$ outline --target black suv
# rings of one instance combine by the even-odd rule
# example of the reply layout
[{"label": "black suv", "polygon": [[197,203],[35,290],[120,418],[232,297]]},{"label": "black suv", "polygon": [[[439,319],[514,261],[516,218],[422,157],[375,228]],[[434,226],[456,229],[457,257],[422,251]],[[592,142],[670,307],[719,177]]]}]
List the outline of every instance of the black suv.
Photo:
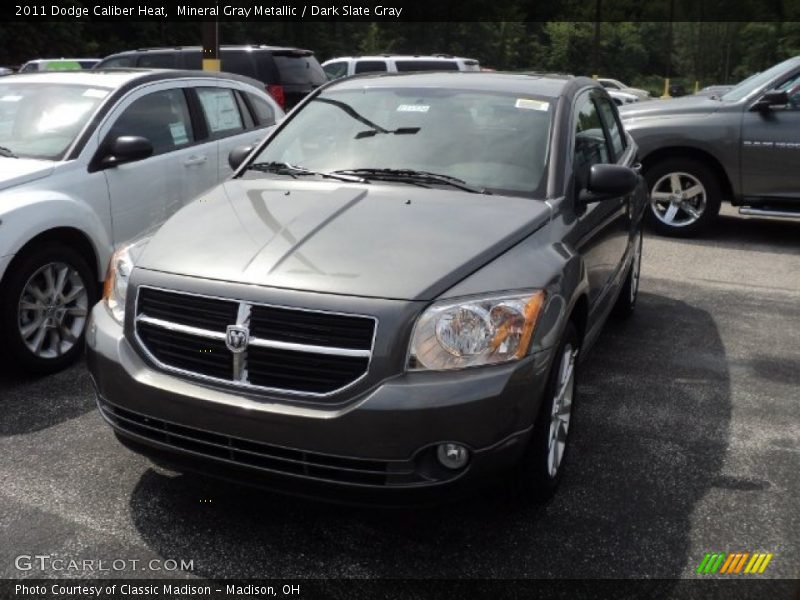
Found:
[{"label": "black suv", "polygon": [[[270,94],[282,108],[290,109],[312,90],[328,80],[312,51],[297,48],[246,45],[242,46],[224,46],[220,48],[221,67],[223,71],[244,75],[262,81]],[[99,69],[118,68],[133,68],[202,69],[202,48],[198,46],[163,48],[148,48],[122,52],[105,57],[95,68]]]}]

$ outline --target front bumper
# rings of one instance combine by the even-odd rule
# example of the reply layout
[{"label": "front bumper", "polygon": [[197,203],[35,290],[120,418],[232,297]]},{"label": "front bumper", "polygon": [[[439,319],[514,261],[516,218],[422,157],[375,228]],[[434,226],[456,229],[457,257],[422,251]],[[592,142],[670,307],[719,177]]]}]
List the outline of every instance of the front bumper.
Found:
[{"label": "front bumper", "polygon": [[[447,490],[470,489],[511,467],[521,456],[537,414],[550,362],[550,351],[541,352],[513,364],[446,373],[408,373],[390,377],[336,406],[317,406],[265,396],[257,401],[229,388],[181,378],[154,369],[136,351],[101,303],[94,308],[87,333],[87,355],[101,413],[127,447],[169,466],[301,495],[344,497],[345,502],[368,503],[407,498],[417,500]],[[436,461],[436,446],[443,442],[457,442],[469,448],[471,455],[467,467],[453,472]]]}]

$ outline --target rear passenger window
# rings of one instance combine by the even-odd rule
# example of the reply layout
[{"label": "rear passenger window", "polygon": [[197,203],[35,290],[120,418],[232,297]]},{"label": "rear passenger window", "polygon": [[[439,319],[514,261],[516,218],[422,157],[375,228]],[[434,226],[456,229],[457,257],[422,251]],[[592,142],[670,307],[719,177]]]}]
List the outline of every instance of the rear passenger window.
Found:
[{"label": "rear passenger window", "polygon": [[140,55],[138,61],[138,66],[142,68],[176,68],[176,57],[175,53],[167,53],[149,54],[150,53]]},{"label": "rear passenger window", "polygon": [[602,119],[608,132],[612,148],[616,159],[619,159],[624,152],[626,146],[621,127],[618,120],[614,109],[609,101],[600,97],[597,101]]},{"label": "rear passenger window", "polygon": [[187,103],[182,89],[174,89],[150,93],[136,100],[124,110],[109,132],[108,140],[125,135],[146,137],[154,147],[154,155],[165,153],[190,144],[194,138]]},{"label": "rear passenger window", "polygon": [[269,126],[275,124],[275,114],[271,105],[263,99],[253,94],[248,93],[247,98],[249,103],[252,108],[257,125],[262,126]]},{"label": "rear passenger window", "polygon": [[135,58],[131,56],[123,56],[109,59],[102,62],[101,68],[131,68],[135,66]]},{"label": "rear passenger window", "polygon": [[255,67],[251,53],[243,51],[223,51],[221,57],[221,67],[222,71],[243,75],[254,78],[256,77]]},{"label": "rear passenger window", "polygon": [[198,88],[196,91],[206,119],[211,137],[218,137],[239,132],[244,129],[242,121],[233,91],[225,88]]},{"label": "rear passenger window", "polygon": [[356,61],[355,66],[354,72],[355,74],[371,72],[383,72],[387,71],[387,66],[385,61]]},{"label": "rear passenger window", "polygon": [[328,78],[332,80],[347,76],[347,71],[348,63],[344,61],[338,61],[324,66],[323,69]]},{"label": "rear passenger window", "polygon": [[413,60],[400,60],[395,62],[396,68],[398,72],[418,71],[458,71],[458,65],[453,61],[447,61],[443,60],[439,61]]},{"label": "rear passenger window", "polygon": [[288,85],[306,85],[317,86],[321,85],[327,81],[327,77],[316,59],[313,55],[294,55],[272,54],[280,74],[281,84]]}]

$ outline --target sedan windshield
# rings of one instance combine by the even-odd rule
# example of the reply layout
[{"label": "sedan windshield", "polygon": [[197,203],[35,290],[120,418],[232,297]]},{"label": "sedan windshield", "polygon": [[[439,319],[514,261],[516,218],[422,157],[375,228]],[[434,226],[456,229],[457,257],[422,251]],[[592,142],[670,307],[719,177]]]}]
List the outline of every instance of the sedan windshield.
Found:
[{"label": "sedan windshield", "polygon": [[66,151],[102,101],[109,93],[109,89],[77,85],[24,82],[0,83],[0,145],[6,150],[3,155],[54,160],[60,160]]},{"label": "sedan windshield", "polygon": [[299,171],[275,169],[273,165],[282,165],[320,174],[352,174],[366,181],[378,180],[434,187],[442,185],[517,195],[541,196],[545,183],[552,108],[548,100],[515,95],[434,88],[398,88],[369,87],[358,90],[329,90],[314,99],[294,116],[253,161],[252,167],[273,166],[266,171],[286,175],[297,175]]}]

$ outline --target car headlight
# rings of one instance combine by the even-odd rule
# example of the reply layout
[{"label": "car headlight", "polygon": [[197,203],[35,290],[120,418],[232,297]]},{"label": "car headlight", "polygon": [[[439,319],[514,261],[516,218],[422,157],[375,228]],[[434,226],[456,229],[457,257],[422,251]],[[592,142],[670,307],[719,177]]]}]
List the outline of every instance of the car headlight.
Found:
[{"label": "car headlight", "polygon": [[103,301],[113,318],[121,324],[124,320],[125,310],[125,302],[129,278],[137,260],[151,238],[147,237],[121,247],[112,255],[109,265],[103,291]]},{"label": "car headlight", "polygon": [[418,319],[412,335],[408,365],[409,370],[445,370],[500,363],[517,360],[525,356],[528,351],[536,323],[544,305],[545,293],[539,290],[510,295],[499,295],[459,301],[449,301],[432,304]]}]

